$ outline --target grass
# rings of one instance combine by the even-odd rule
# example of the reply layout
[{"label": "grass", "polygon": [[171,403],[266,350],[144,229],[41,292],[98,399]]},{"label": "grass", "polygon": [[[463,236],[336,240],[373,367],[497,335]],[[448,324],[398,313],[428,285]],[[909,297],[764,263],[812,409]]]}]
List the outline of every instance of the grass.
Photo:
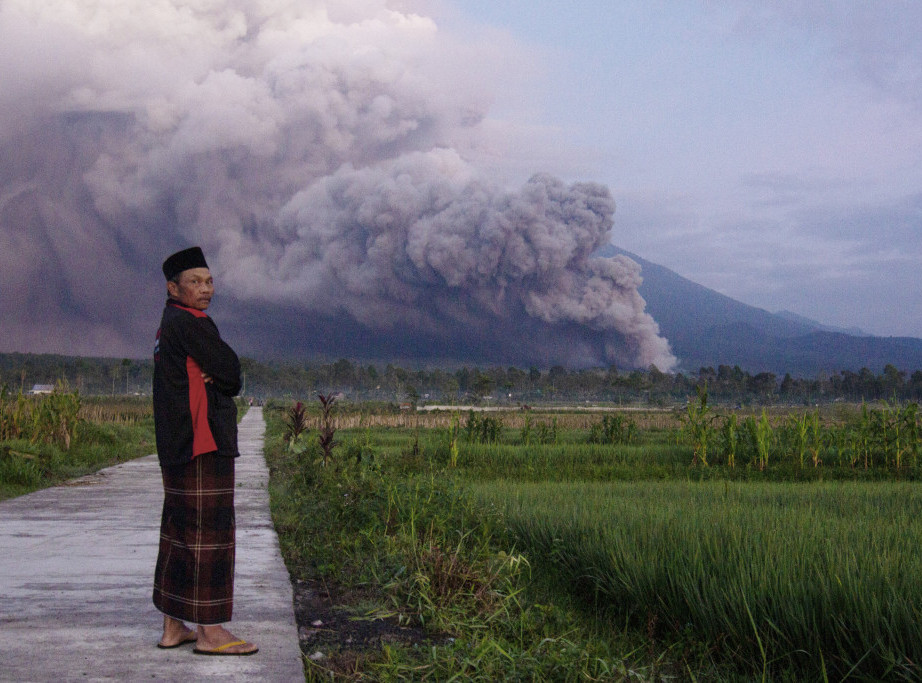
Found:
[{"label": "grass", "polygon": [[308,680],[327,680],[332,673],[342,679],[379,680],[605,680],[627,676],[633,665],[622,653],[640,646],[615,647],[609,634],[601,635],[566,598],[552,602],[533,580],[530,562],[506,542],[501,518],[491,514],[432,458],[441,446],[441,434],[430,432],[420,436],[412,429],[357,429],[336,434],[344,443],[330,467],[322,467],[319,450],[289,448],[282,429],[282,411],[270,407],[265,412],[269,426],[266,448],[271,475],[270,492],[274,518],[283,553],[293,578],[332,582],[362,598],[355,618],[391,618],[407,625],[423,626],[433,639],[425,646],[391,643],[372,653],[330,652],[322,665],[308,660]]},{"label": "grass", "polygon": [[593,482],[537,483],[493,482],[475,487],[479,499],[502,511],[515,542],[530,557],[547,558],[543,567],[587,605],[618,625],[627,619],[638,628],[656,622],[666,635],[690,633],[744,671],[764,671],[771,677],[793,670],[816,680],[825,672],[835,679],[855,674],[874,680],[893,678],[918,679],[922,673],[916,663],[922,661],[922,628],[920,624],[922,560],[916,551],[922,541],[922,489],[911,483],[860,483],[812,484],[660,482],[609,483]]},{"label": "grass", "polygon": [[149,399],[94,399],[83,399],[72,437],[67,447],[58,442],[36,439],[26,431],[20,438],[0,441],[0,500],[24,494],[61,483],[69,479],[91,473],[99,469],[155,452],[152,412]]},{"label": "grass", "polygon": [[[597,444],[599,420],[538,414],[476,427],[467,441],[464,418],[422,424],[398,415],[340,415],[339,446],[326,468],[311,431],[289,447],[281,428],[282,408],[266,409],[273,512],[292,577],[332,582],[362,595],[360,618],[388,617],[425,628],[432,638],[427,646],[388,644],[373,652],[332,654],[324,663],[309,662],[308,678],[363,680],[655,680],[672,677],[684,680],[918,680],[922,567],[913,554],[920,541],[919,467],[882,458],[867,469],[830,457],[817,467],[788,450],[787,414],[772,410],[775,450],[765,464],[741,451],[733,468],[716,456],[709,466],[691,466],[694,445],[680,427],[638,422],[630,443]],[[556,429],[529,431],[556,419]],[[849,423],[828,421],[829,431]]]}]

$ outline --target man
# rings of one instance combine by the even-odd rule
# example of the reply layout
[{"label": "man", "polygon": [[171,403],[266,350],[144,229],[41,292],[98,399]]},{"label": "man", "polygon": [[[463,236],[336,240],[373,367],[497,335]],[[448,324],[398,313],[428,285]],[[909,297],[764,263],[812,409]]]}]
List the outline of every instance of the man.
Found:
[{"label": "man", "polygon": [[[163,264],[169,298],[164,309],[155,349],[153,395],[156,440],[164,487],[164,501],[158,557],[155,572],[153,602],[164,615],[163,634],[158,647],[171,648],[195,641],[194,653],[217,655],[251,655],[259,648],[233,635],[222,625],[231,620],[235,545],[234,492],[234,458],[238,457],[235,396],[241,388],[239,360],[233,350],[222,340],[213,321],[205,314],[214,293],[213,280],[201,249],[196,246],[173,254]],[[185,622],[197,623],[197,629],[189,628]]]}]

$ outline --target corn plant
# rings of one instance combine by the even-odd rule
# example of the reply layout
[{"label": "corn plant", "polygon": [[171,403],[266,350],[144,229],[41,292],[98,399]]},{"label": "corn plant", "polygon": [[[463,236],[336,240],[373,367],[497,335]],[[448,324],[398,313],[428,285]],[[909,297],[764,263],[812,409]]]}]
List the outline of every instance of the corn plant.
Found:
[{"label": "corn plant", "polygon": [[772,445],[773,435],[773,430],[764,409],[758,422],[752,415],[746,418],[744,425],[754,450],[756,465],[760,471],[764,471],[768,465]]},{"label": "corn plant", "polygon": [[739,441],[739,435],[738,418],[735,413],[731,413],[724,418],[720,431],[721,441],[728,466],[734,469],[736,462],[736,456],[738,451]]},{"label": "corn plant", "polygon": [[868,409],[866,404],[862,404],[861,418],[855,430],[855,438],[856,452],[858,459],[863,459],[865,470],[869,465],[869,460],[872,448],[872,443],[874,428],[872,422],[871,412]]},{"label": "corn plant", "polygon": [[14,410],[8,387],[5,384],[0,387],[0,440],[8,440],[16,437],[16,420],[14,416]]},{"label": "corn plant", "polygon": [[23,438],[33,443],[43,443],[59,445],[63,450],[69,450],[76,435],[80,418],[81,400],[78,392],[69,392],[65,384],[59,383],[52,393],[40,399],[27,398],[20,391],[14,402],[10,397],[9,392],[6,388],[0,389],[0,440]]},{"label": "corn plant", "polygon": [[532,419],[530,414],[526,414],[523,425],[520,432],[522,444],[526,446],[531,445],[532,425]]},{"label": "corn plant", "polygon": [[468,415],[468,420],[465,428],[466,436],[466,440],[470,443],[498,443],[502,426],[502,422],[496,417],[478,414],[471,410]]},{"label": "corn plant", "polygon": [[889,462],[892,454],[892,462],[895,468],[900,469],[903,465],[903,459],[908,452],[916,456],[918,449],[918,429],[916,416],[918,407],[914,402],[901,409],[894,400],[884,409],[880,413],[881,437],[886,462]]},{"label": "corn plant", "polygon": [[30,423],[31,419],[31,408],[32,404],[20,391],[15,400],[11,400],[5,386],[0,394],[0,439],[5,440],[31,437]]},{"label": "corn plant", "polygon": [[817,468],[821,462],[820,454],[823,446],[823,431],[818,412],[814,411],[807,419],[808,433],[808,449],[810,453],[813,466]]},{"label": "corn plant", "polygon": [[51,417],[49,421],[51,438],[65,450],[69,450],[77,432],[81,402],[78,392],[67,392],[65,385],[59,384],[56,389],[42,404],[47,404]]},{"label": "corn plant", "polygon": [[636,425],[632,420],[626,419],[622,414],[604,416],[601,422],[591,426],[589,438],[591,442],[601,444],[622,444],[631,443],[634,439],[636,432]]},{"label": "corn plant", "polygon": [[708,398],[707,385],[696,387],[697,400],[688,402],[685,413],[682,417],[684,429],[692,438],[693,452],[692,467],[699,463],[708,467],[708,446],[714,435],[713,423],[717,416],[712,414],[711,408],[708,404]]},{"label": "corn plant", "polygon": [[459,417],[455,413],[452,417],[451,423],[447,433],[447,440],[449,460],[450,467],[454,468],[457,467],[458,455],[458,439],[460,431]]},{"label": "corn plant", "polygon": [[537,425],[537,437],[538,443],[545,445],[558,443],[558,424],[556,416],[550,424],[542,422]]},{"label": "corn plant", "polygon": [[918,465],[918,459],[920,444],[920,431],[918,415],[918,404],[914,403],[910,403],[904,409],[902,417],[908,446],[908,452],[912,459],[912,466]]},{"label": "corn plant", "polygon": [[793,436],[793,446],[800,468],[804,467],[807,448],[808,435],[810,428],[808,415],[806,413],[799,415],[793,415],[789,417],[787,428]]}]

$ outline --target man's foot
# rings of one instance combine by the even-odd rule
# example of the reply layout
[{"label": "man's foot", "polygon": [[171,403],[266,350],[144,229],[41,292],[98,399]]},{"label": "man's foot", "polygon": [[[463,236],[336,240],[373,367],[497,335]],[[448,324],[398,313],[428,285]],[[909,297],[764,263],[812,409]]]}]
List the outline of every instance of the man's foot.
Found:
[{"label": "man's foot", "polygon": [[165,649],[171,649],[197,640],[197,632],[187,626],[181,621],[164,615],[164,623],[163,634],[157,645],[158,648]]},{"label": "man's foot", "polygon": [[197,654],[216,655],[253,655],[260,649],[256,645],[236,637],[220,625],[199,625],[198,630],[198,638],[196,646],[193,651]]}]

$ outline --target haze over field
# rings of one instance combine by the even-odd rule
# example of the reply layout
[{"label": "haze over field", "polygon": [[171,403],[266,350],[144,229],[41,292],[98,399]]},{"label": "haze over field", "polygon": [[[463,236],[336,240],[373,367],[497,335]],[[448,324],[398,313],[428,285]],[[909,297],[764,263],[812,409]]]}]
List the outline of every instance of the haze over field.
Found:
[{"label": "haze over field", "polygon": [[[832,67],[853,26],[813,3],[783,3],[776,11],[740,1],[718,11],[705,4],[575,2],[553,9],[523,4],[368,0],[128,0],[0,0],[0,156],[0,350],[148,356],[164,292],[159,266],[166,253],[201,243],[219,283],[212,313],[229,339],[244,353],[474,360],[501,363],[675,367],[676,360],[638,293],[640,270],[630,259],[591,256],[611,241],[722,291],[770,308],[787,308],[827,322],[922,336],[914,275],[918,265],[919,159],[918,73],[913,71],[919,13],[913,5],[862,14],[865,26],[880,29]],[[815,53],[817,67],[795,80],[790,50]],[[742,69],[756,65],[758,51],[779,73],[746,82]],[[821,121],[830,128],[807,149],[786,137],[799,127],[814,137]],[[782,81],[793,90],[766,114],[762,94],[781,90]],[[820,73],[838,77],[810,98],[804,93]],[[833,97],[863,76],[865,85],[844,98]],[[875,300],[903,307],[887,320]],[[796,27],[804,15],[817,37]],[[686,64],[713,67],[692,75]]]}]

